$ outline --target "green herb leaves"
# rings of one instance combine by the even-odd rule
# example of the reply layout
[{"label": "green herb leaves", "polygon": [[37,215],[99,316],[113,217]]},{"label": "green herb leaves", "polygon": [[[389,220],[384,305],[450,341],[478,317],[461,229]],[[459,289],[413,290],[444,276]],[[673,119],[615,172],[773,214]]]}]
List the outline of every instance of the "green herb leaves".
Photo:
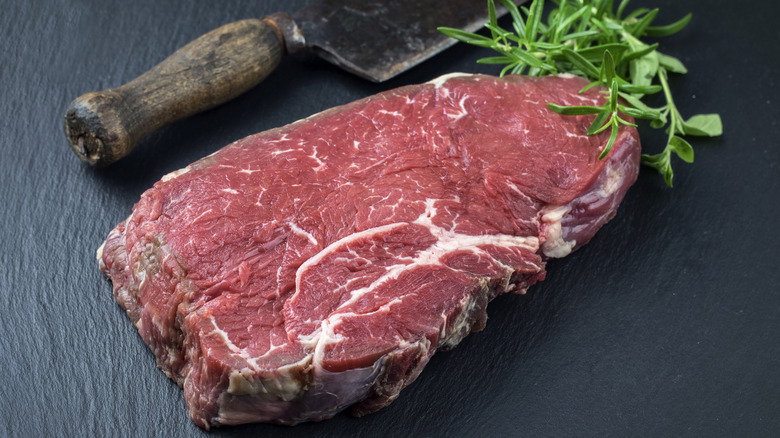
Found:
[{"label": "green herb leaves", "polygon": [[693,163],[694,154],[691,145],[679,135],[700,136],[718,136],[722,134],[722,125],[720,117],[716,114],[696,115],[685,121],[675,106],[668,83],[666,68],[662,66],[657,73],[665,95],[667,104],[656,110],[656,117],[651,123],[651,127],[660,129],[668,125],[666,131],[668,135],[667,145],[662,152],[654,155],[642,154],[642,163],[656,169],[662,174],[668,186],[672,187],[673,173],[671,165],[671,157],[672,151],[686,162]]},{"label": "green herb leaves", "polygon": [[[621,115],[650,120],[650,126],[668,132],[667,143],[663,151],[654,155],[643,154],[642,163],[660,171],[668,185],[672,185],[671,153],[686,162],[693,162],[693,147],[681,136],[717,136],[722,134],[721,120],[717,114],[703,114],[683,119],[674,103],[668,81],[668,73],[684,74],[688,71],[681,61],[658,51],[658,44],[647,44],[640,38],[669,36],[683,29],[691,21],[691,13],[670,25],[652,26],[659,9],[640,8],[626,14],[627,0],[622,0],[615,10],[613,0],[552,0],[555,5],[544,22],[543,18],[544,0],[533,0],[530,6],[519,8],[509,0],[497,0],[512,16],[512,32],[498,26],[495,1],[488,0],[489,23],[485,24],[491,35],[486,36],[451,28],[439,28],[441,32],[460,41],[494,50],[500,55],[481,59],[479,63],[505,65],[500,74],[517,74],[542,75],[568,72],[588,78],[591,82],[583,91],[598,85],[606,87],[604,106],[563,106],[548,102],[550,110],[563,115],[596,115],[587,133],[593,135],[610,129],[610,137],[599,158],[605,158],[615,143],[620,125],[633,125]],[[663,91],[665,105],[652,107],[643,102],[644,96]]]}]

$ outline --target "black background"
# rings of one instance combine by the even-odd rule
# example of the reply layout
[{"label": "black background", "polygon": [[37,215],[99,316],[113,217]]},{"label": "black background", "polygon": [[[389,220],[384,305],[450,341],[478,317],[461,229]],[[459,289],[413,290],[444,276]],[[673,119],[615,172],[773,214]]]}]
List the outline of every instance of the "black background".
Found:
[{"label": "black background", "polygon": [[[775,22],[780,10],[776,1],[649,0],[632,2],[630,6],[659,5],[661,22],[669,22],[692,10],[695,19],[684,32],[661,42],[663,50],[682,59],[691,73],[671,80],[678,105],[685,117],[700,112],[720,112],[726,129],[722,138],[695,141],[696,161],[692,166],[676,161],[675,189],[668,189],[655,172],[644,168],[617,215],[588,246],[564,260],[550,262],[548,278],[524,296],[501,296],[490,305],[490,320],[485,331],[470,336],[454,351],[436,355],[422,375],[391,407],[359,420],[342,414],[329,421],[295,426],[253,425],[215,429],[213,436],[776,436],[780,428],[780,232],[780,166],[778,93],[780,26]],[[84,92],[113,87],[132,79],[192,39],[227,22],[298,8],[304,1],[44,0],[4,2],[0,10],[0,258],[0,436],[206,436],[187,417],[180,389],[155,368],[154,359],[112,297],[110,284],[98,271],[94,253],[109,231],[128,214],[142,192],[166,173],[182,167],[232,141],[392,87],[424,81],[452,71],[497,73],[497,68],[474,63],[488,52],[459,45],[385,84],[372,84],[308,56],[287,59],[263,84],[233,102],[174,125],[150,137],[129,158],[101,171],[84,166],[68,148],[62,130],[62,114],[70,101]],[[646,150],[658,150],[662,136],[642,130]]]}]

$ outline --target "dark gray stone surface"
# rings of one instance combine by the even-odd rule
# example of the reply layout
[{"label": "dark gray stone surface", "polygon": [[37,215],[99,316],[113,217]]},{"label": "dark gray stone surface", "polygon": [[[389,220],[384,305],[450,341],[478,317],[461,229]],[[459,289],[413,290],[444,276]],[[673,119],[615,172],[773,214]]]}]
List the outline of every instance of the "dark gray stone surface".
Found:
[{"label": "dark gray stone surface", "polygon": [[[676,163],[676,188],[667,190],[660,177],[645,168],[617,215],[588,246],[564,260],[549,263],[549,277],[524,296],[501,296],[490,306],[487,329],[468,337],[455,351],[436,355],[422,375],[391,407],[359,420],[342,414],[329,421],[295,426],[252,425],[214,430],[213,436],[775,436],[780,428],[780,231],[780,155],[778,117],[780,65],[777,2],[650,0],[632,2],[630,6],[659,5],[664,22],[694,11],[690,28],[665,42],[667,52],[685,61],[691,72],[672,81],[682,113],[720,112],[726,125],[723,138],[695,142],[696,164]],[[207,436],[188,419],[180,389],[155,368],[153,357],[113,299],[110,285],[98,271],[93,253],[114,225],[125,217],[142,192],[162,176],[248,134],[289,123],[319,111],[396,86],[423,81],[451,71],[497,73],[495,68],[474,63],[487,52],[460,45],[386,84],[370,84],[309,56],[287,59],[263,84],[235,101],[172,126],[148,138],[131,156],[103,171],[84,166],[68,148],[62,130],[62,114],[70,101],[84,92],[113,87],[131,79],[199,35],[228,22],[296,8],[305,2],[224,0],[219,2],[86,0],[6,1],[0,9],[0,388],[0,436]],[[642,130],[645,143],[660,142],[663,136]]]}]

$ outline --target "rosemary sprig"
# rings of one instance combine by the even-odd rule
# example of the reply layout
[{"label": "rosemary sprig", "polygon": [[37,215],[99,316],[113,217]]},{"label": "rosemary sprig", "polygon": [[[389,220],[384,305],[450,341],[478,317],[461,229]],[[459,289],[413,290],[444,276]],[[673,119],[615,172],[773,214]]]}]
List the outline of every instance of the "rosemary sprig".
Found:
[{"label": "rosemary sprig", "polygon": [[[615,10],[614,0],[552,0],[555,6],[549,13],[547,20],[543,21],[544,0],[533,0],[529,7],[518,8],[511,0],[498,0],[509,12],[512,18],[512,32],[498,25],[495,0],[488,0],[489,21],[485,26],[490,32],[489,36],[443,27],[438,30],[451,37],[473,45],[492,49],[500,55],[480,59],[478,63],[505,65],[500,74],[525,74],[538,76],[551,74],[572,73],[587,78],[592,82],[581,91],[599,85],[604,86],[606,98],[603,106],[563,106],[548,102],[550,110],[563,115],[596,114],[587,134],[592,135],[611,129],[611,133],[607,144],[601,152],[600,158],[606,157],[614,144],[621,124],[630,125],[620,114],[650,121],[650,127],[665,130],[668,135],[665,148],[658,155],[642,154],[642,163],[656,169],[662,174],[667,185],[672,186],[673,175],[671,159],[673,153],[686,162],[693,162],[693,148],[682,136],[718,136],[722,134],[722,123],[718,114],[699,114],[685,120],[675,105],[668,81],[668,73],[685,74],[687,70],[681,61],[658,51],[658,45],[641,41],[642,37],[663,37],[676,33],[685,27],[691,19],[691,13],[676,22],[663,26],[652,26],[659,9],[640,8],[626,14],[627,0],[622,0]],[[644,96],[661,92],[666,103],[659,107],[651,107],[643,102]]]}]

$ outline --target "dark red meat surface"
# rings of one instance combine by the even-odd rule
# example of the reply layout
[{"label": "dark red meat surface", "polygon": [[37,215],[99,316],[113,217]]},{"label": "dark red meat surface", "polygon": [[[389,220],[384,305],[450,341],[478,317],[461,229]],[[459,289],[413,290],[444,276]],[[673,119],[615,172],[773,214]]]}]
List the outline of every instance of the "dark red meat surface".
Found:
[{"label": "dark red meat surface", "polygon": [[499,293],[522,292],[545,276],[545,258],[564,256],[586,242],[613,214],[638,172],[639,142],[635,129],[623,127],[613,150],[604,161],[597,158],[609,135],[586,136],[590,117],[562,117],[546,109],[546,103],[587,105],[601,102],[597,89],[579,95],[585,81],[574,77],[504,77],[453,75],[424,84],[404,87],[348,104],[281,128],[246,137],[181,170],[168,175],[143,194],[130,216],[112,231],[98,253],[101,269],[113,282],[115,296],[158,359],[159,368],[183,387],[189,414],[200,427],[261,421],[289,424],[327,418],[350,406],[354,414],[370,413],[390,403],[417,377],[435,351],[454,347],[466,335],[485,326],[487,303]]}]

